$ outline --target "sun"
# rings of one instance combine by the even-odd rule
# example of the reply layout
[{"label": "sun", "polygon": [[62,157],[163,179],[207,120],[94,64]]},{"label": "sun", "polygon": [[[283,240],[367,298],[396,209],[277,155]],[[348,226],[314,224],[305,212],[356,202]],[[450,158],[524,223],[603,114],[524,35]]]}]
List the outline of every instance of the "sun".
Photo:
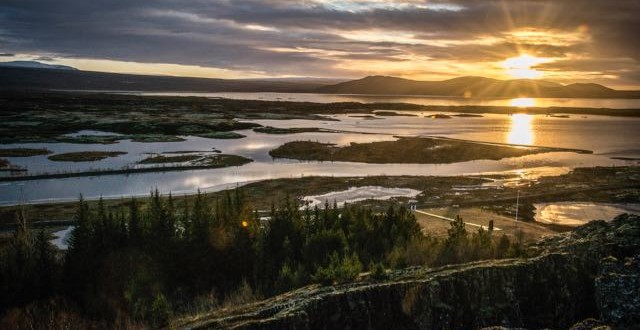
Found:
[{"label": "sun", "polygon": [[524,108],[528,107],[532,107],[535,106],[535,102],[536,103],[534,98],[515,98],[510,101],[510,105],[516,107]]},{"label": "sun", "polygon": [[543,74],[543,72],[536,70],[531,67],[542,63],[546,63],[550,61],[549,59],[532,56],[528,54],[522,54],[517,57],[509,58],[502,62],[502,66],[506,71],[506,73],[515,78],[522,79],[535,79],[541,77]]}]

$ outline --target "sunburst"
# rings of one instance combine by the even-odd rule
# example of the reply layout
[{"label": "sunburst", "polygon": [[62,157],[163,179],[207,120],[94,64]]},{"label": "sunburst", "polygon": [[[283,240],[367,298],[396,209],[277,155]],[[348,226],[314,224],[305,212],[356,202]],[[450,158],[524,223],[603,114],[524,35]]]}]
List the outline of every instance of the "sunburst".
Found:
[{"label": "sunburst", "polygon": [[527,54],[522,54],[518,56],[506,59],[502,64],[503,67],[509,75],[515,78],[522,79],[535,79],[541,77],[544,73],[533,68],[537,65],[551,61],[546,58],[537,57]]}]

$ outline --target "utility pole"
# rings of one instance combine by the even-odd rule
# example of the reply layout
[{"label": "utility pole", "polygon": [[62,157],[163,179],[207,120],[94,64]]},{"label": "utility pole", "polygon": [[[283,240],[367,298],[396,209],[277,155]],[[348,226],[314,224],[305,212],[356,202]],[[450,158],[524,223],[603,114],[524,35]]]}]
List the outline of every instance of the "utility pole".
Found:
[{"label": "utility pole", "polygon": [[517,230],[518,217],[519,205],[519,189],[517,192],[516,206],[515,217],[515,229]]}]

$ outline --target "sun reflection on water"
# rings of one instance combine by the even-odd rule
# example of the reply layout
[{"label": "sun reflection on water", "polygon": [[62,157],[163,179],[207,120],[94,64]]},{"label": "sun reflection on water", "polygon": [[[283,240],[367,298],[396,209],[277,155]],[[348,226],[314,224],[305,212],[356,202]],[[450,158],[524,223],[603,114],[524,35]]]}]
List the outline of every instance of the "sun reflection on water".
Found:
[{"label": "sun reflection on water", "polygon": [[515,98],[510,101],[510,105],[512,106],[524,108],[527,107],[532,107],[536,105],[536,100],[532,98]]},{"label": "sun reflection on water", "polygon": [[533,117],[532,115],[524,114],[515,114],[511,116],[511,125],[509,133],[507,137],[507,143],[513,144],[532,145],[534,142],[534,133],[532,125]]}]

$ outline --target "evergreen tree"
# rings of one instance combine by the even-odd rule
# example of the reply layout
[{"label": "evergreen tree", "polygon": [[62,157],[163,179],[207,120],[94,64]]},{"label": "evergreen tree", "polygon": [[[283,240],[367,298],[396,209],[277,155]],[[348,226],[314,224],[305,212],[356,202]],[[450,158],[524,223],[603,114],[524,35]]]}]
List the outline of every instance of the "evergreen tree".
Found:
[{"label": "evergreen tree", "polygon": [[139,207],[137,203],[135,198],[131,198],[129,205],[129,226],[128,224],[129,230],[128,229],[129,237],[129,241],[131,245],[136,246],[142,243],[142,227],[141,223]]},{"label": "evergreen tree", "polygon": [[455,221],[451,222],[451,226],[448,232],[448,236],[445,242],[438,261],[440,264],[459,263],[464,261],[467,257],[466,253],[467,251],[467,233],[464,222],[460,216],[456,216]]},{"label": "evergreen tree", "polygon": [[507,257],[511,244],[510,240],[506,234],[503,234],[500,238],[500,239],[497,245],[495,255],[499,258]]},{"label": "evergreen tree", "polygon": [[35,286],[40,299],[50,297],[56,289],[57,265],[55,257],[55,252],[53,247],[49,241],[45,231],[41,229],[37,236],[35,246],[36,270],[36,279]]},{"label": "evergreen tree", "polygon": [[37,292],[32,284],[35,280],[36,272],[33,244],[28,228],[24,211],[21,207],[16,214],[17,228],[9,242],[6,253],[6,260],[5,279],[8,285],[5,289],[5,293],[3,298],[5,304],[23,304],[30,301],[38,296]]},{"label": "evergreen tree", "polygon": [[74,215],[75,226],[71,234],[64,267],[65,290],[69,296],[80,301],[85,295],[85,289],[94,277],[98,267],[99,261],[97,257],[100,253],[96,246],[95,233],[95,225],[90,213],[88,205],[84,200],[82,196],[80,196],[75,216]]}]

